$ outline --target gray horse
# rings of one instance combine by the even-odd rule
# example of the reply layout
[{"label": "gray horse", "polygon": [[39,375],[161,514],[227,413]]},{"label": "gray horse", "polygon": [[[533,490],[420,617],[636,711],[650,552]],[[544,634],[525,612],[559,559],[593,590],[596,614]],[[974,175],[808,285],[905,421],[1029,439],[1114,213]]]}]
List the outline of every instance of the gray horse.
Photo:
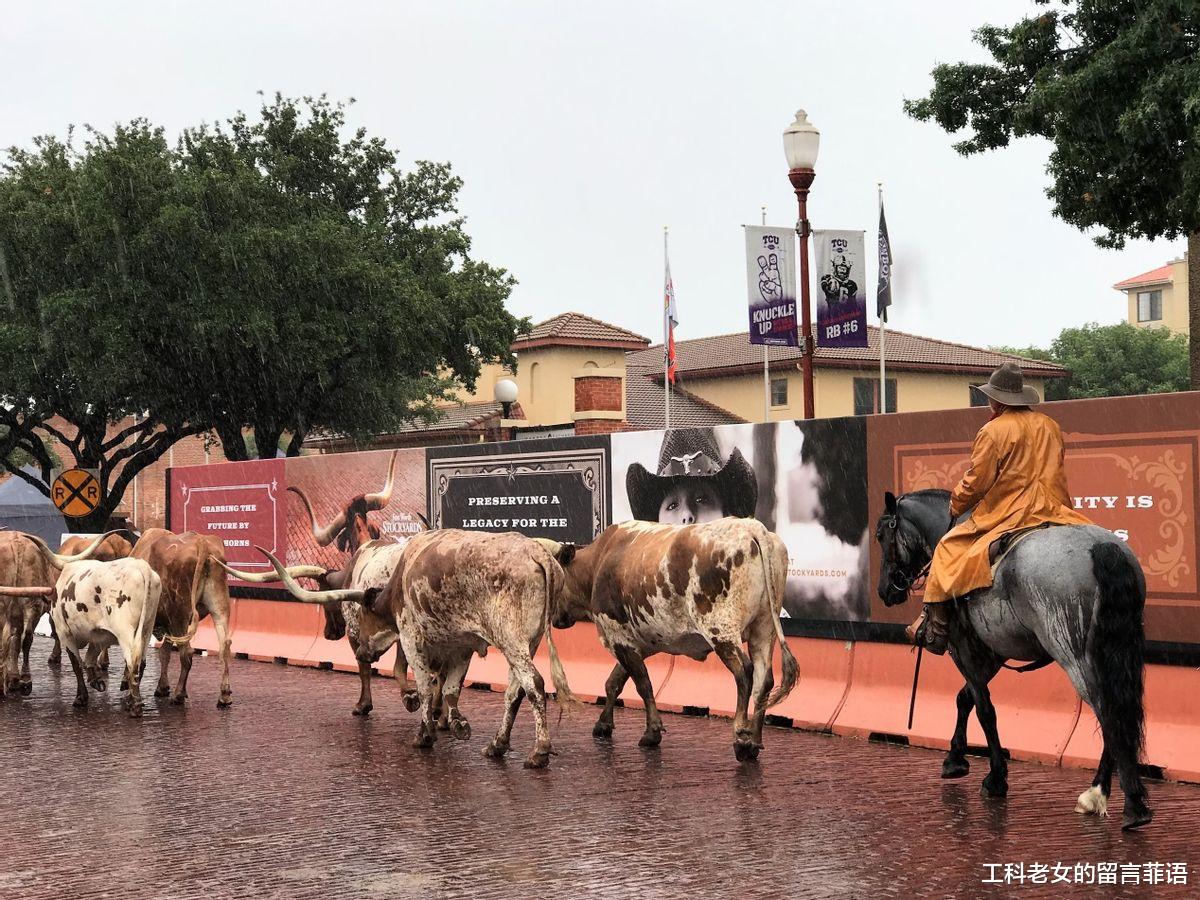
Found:
[{"label": "gray horse", "polygon": [[[1149,823],[1153,816],[1138,768],[1143,741],[1144,574],[1133,553],[1111,532],[1096,526],[1057,526],[1033,532],[1015,544],[996,568],[993,586],[954,603],[950,614],[949,651],[967,683],[957,696],[957,725],[941,776],[950,779],[968,774],[966,724],[973,706],[987,739],[991,768],[981,787],[986,796],[1001,797],[1007,794],[1007,768],[987,685],[1009,659],[1059,663],[1082,699],[1092,707],[1100,724],[1104,747],[1092,786],[1079,797],[1075,811],[1106,816],[1114,767],[1124,793],[1123,829],[1132,829]],[[926,571],[935,547],[951,526],[948,491],[924,490],[897,497],[886,493],[886,510],[878,522],[876,534],[882,553],[878,595],[888,607],[905,602],[912,586]]]}]

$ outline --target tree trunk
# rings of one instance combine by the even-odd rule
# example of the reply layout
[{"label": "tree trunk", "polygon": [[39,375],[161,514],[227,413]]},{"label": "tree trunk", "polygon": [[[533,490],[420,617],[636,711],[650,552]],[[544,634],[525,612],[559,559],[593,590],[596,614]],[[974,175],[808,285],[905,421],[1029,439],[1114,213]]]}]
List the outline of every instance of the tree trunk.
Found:
[{"label": "tree trunk", "polygon": [[1192,232],[1188,237],[1187,265],[1188,281],[1187,289],[1188,305],[1190,375],[1190,385],[1193,390],[1200,390],[1200,232]]}]

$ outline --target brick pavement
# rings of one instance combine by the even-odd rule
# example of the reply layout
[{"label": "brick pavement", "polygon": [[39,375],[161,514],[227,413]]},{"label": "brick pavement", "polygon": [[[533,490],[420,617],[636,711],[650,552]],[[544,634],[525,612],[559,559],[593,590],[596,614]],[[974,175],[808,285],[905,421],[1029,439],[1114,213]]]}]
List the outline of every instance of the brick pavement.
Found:
[{"label": "brick pavement", "polygon": [[409,748],[415,725],[391,684],[378,685],[375,712],[367,721],[350,717],[358,680],[336,673],[236,661],[234,709],[216,710],[215,660],[196,659],[189,708],[159,707],[151,698],[142,721],[126,719],[111,696],[82,713],[72,709],[73,677],[51,675],[44,666],[49,641],[37,640],[33,697],[0,703],[0,799],[5,838],[0,855],[0,898],[268,897],[272,898],[678,896],[820,897],[1152,895],[1147,888],[984,887],[985,863],[1188,862],[1191,887],[1173,893],[1195,896],[1200,879],[1200,786],[1150,783],[1158,819],[1143,834],[1121,835],[1118,818],[1100,822],[1073,814],[1074,799],[1090,779],[1086,772],[1013,762],[1008,801],[986,801],[977,795],[983,760],[964,781],[941,782],[938,753],[770,728],[760,764],[743,766],[733,759],[729,722],[670,716],[661,751],[640,750],[640,712],[619,710],[614,743],[597,743],[589,733],[595,710],[562,721],[555,731],[556,756],[545,772],[520,767],[533,731],[526,708],[518,722],[509,761],[498,764],[479,755],[499,717],[499,696],[469,690],[462,701],[475,733],[467,744],[442,738],[431,753]]}]

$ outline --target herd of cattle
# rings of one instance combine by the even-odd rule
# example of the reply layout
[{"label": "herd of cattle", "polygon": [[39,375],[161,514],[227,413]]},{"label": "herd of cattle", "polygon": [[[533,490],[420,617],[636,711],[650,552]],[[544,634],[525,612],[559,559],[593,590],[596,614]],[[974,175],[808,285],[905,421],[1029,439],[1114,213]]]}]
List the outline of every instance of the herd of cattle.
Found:
[{"label": "herd of cattle", "polygon": [[[220,541],[207,535],[150,529],[139,536],[113,532],[91,540],[73,539],[55,552],[36,536],[0,530],[0,699],[32,693],[29,653],[35,625],[46,612],[77,677],[76,707],[88,705],[89,689],[106,690],[108,647],[119,645],[124,659],[123,704],[134,717],[143,712],[140,684],[152,634],[160,640],[157,697],[171,696],[168,667],[172,645],[178,648],[180,667],[172,702],[184,703],[198,623],[211,616],[220,657],[219,707],[230,706],[230,605],[227,574],[247,582],[280,581],[296,600],[323,605],[327,639],[347,638],[358,661],[362,688],[354,715],[370,714],[372,665],[393,645],[397,648],[396,674],[409,712],[421,712],[415,746],[431,747],[440,729],[467,740],[472,730],[458,703],[471,658],[494,646],[510,664],[501,725],[483,752],[496,758],[508,752],[513,721],[524,697],[533,708],[536,741],[524,765],[543,768],[551,755],[544,682],[532,659],[544,635],[559,703],[575,703],[551,631],[591,621],[616,662],[606,684],[606,702],[593,733],[606,738],[613,730],[613,707],[631,677],[646,709],[645,747],[659,744],[663,728],[644,659],[659,652],[703,659],[714,652],[729,669],[738,687],[733,746],[738,760],[756,759],[761,748],[764,714],[789,694],[798,679],[797,662],[784,640],[779,618],[789,558],[781,540],[755,520],[730,518],[692,527],[633,522],[611,526],[586,548],[508,534],[436,529],[399,541],[381,539],[366,513],[387,503],[386,494],[357,496],[330,525],[319,526],[301,493],[318,544],[338,543],[351,556],[341,569],[285,565],[264,549],[274,573],[247,573],[228,568]],[[775,687],[771,661],[777,640],[782,650],[781,683]],[[316,581],[316,591],[300,586],[302,577]]]}]

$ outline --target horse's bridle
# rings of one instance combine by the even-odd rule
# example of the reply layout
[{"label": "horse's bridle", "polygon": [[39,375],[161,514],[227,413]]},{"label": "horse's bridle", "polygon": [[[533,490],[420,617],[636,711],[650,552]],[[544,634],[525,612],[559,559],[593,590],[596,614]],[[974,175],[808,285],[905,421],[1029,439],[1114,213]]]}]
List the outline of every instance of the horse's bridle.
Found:
[{"label": "horse's bridle", "polygon": [[[921,587],[930,570],[932,560],[932,556],[914,573],[909,573],[902,564],[893,559],[887,561],[891,563],[892,572],[889,577],[889,586],[893,591],[907,594],[911,591]],[[880,520],[880,529],[886,528],[895,532],[893,546],[898,545],[904,537],[904,532],[900,525],[900,520],[896,514],[887,514]]]}]

